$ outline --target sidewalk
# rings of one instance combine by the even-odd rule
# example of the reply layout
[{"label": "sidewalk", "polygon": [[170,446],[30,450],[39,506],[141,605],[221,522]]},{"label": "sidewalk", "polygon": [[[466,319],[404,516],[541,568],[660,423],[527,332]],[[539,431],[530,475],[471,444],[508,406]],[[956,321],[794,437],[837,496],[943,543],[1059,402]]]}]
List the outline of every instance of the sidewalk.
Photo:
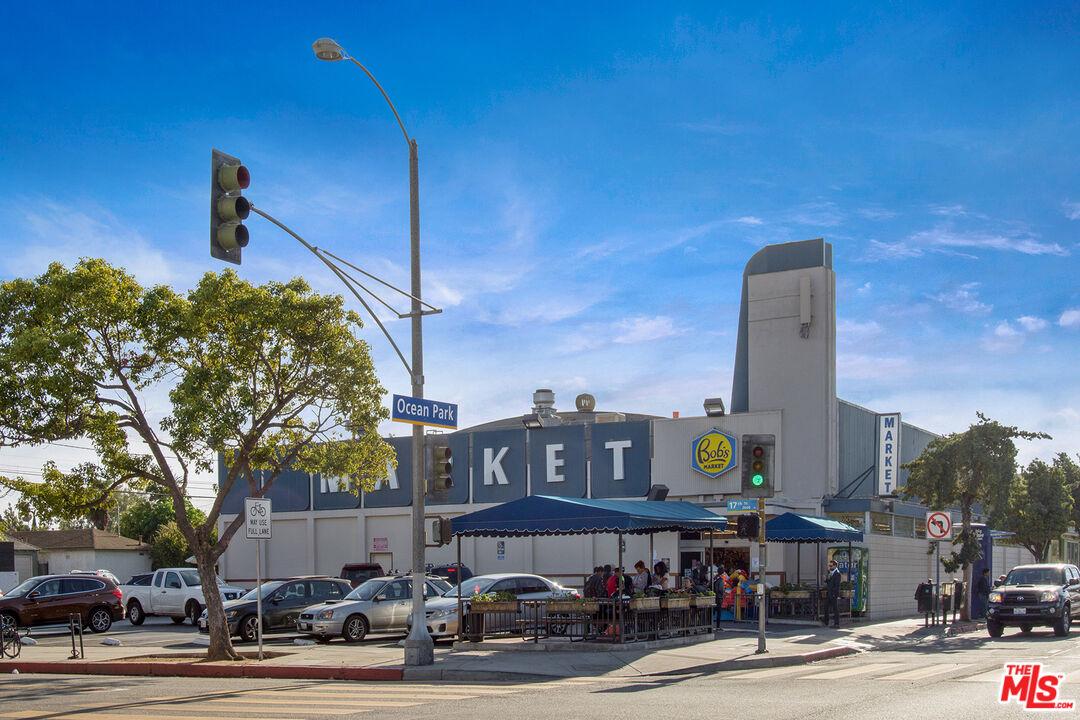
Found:
[{"label": "sidewalk", "polygon": [[[251,677],[304,679],[519,682],[572,678],[629,678],[646,676],[700,674],[805,663],[879,649],[892,649],[940,640],[947,635],[945,627],[924,628],[921,618],[836,628],[772,625],[766,631],[768,654],[757,654],[756,628],[725,626],[713,636],[703,636],[702,642],[658,649],[634,644],[591,652],[576,645],[572,651],[553,646],[543,652],[517,639],[486,642],[475,649],[466,644],[453,648],[437,645],[435,665],[427,667],[402,667],[402,649],[392,642],[362,644],[276,645],[267,648],[268,657],[261,662],[251,659],[238,662],[210,663],[199,660],[203,653],[194,647],[112,647],[99,644],[100,638],[86,644],[87,660],[67,660],[70,647],[36,645],[24,647],[20,659],[0,662],[0,674],[14,671],[66,674],[151,675],[214,677]],[[249,645],[239,648],[248,659],[255,657]],[[979,629],[976,623],[958,630],[963,631]]]}]

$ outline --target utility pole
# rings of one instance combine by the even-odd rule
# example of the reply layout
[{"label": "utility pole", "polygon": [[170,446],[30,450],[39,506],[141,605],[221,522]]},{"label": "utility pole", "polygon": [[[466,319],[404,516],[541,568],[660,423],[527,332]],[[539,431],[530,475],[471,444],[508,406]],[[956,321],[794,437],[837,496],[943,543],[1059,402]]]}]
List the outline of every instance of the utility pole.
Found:
[{"label": "utility pole", "polygon": [[758,619],[758,643],[756,654],[767,653],[765,632],[767,611],[768,607],[765,582],[766,572],[766,539],[765,498],[760,497],[757,499],[758,531],[759,572],[758,576],[759,584],[758,602],[759,606]]}]

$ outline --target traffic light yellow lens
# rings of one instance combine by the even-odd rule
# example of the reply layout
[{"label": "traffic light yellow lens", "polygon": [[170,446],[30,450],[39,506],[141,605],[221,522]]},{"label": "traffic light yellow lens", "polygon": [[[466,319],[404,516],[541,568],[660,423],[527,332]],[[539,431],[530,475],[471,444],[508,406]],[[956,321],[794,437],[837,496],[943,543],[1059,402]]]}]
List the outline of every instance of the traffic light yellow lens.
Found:
[{"label": "traffic light yellow lens", "polygon": [[764,482],[764,477],[760,474],[756,474],[752,476],[751,482],[754,486],[758,487],[762,486]]}]

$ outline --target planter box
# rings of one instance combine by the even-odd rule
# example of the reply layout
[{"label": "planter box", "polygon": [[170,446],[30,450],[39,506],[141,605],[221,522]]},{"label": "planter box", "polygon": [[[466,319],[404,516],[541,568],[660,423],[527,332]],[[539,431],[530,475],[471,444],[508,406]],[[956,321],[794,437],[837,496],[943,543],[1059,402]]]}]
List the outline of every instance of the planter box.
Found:
[{"label": "planter box", "polygon": [[700,608],[705,607],[711,607],[715,604],[716,596],[694,596],[690,598],[692,607],[696,607]]},{"label": "planter box", "polygon": [[656,597],[646,597],[644,598],[635,598],[630,600],[630,608],[634,610],[655,610],[660,608],[660,598]]},{"label": "planter box", "polygon": [[665,609],[684,609],[689,607],[691,598],[687,596],[670,596],[660,598],[661,602],[661,607]]},{"label": "planter box", "polygon": [[475,602],[471,603],[471,610],[475,612],[487,614],[497,613],[518,612],[518,601]]},{"label": "planter box", "polygon": [[841,590],[840,593],[840,597],[849,599],[852,598],[853,592],[854,591],[848,590]]},{"label": "planter box", "polygon": [[575,600],[552,600],[547,603],[546,608],[549,613],[571,613],[575,614],[583,612],[583,604]]},{"label": "planter box", "polygon": [[791,599],[807,599],[811,597],[811,591],[807,590],[800,590],[798,591],[789,591],[785,592],[775,591],[772,592],[773,597],[778,599],[782,598]]}]

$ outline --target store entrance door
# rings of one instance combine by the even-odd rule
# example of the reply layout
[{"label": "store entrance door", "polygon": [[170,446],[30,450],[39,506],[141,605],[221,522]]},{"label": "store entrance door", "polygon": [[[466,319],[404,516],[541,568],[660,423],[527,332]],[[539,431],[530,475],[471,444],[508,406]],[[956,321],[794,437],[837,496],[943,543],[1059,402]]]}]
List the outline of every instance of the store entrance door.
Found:
[{"label": "store entrance door", "polygon": [[693,560],[697,560],[702,563],[703,557],[703,553],[700,551],[680,551],[680,565],[679,572],[680,576],[685,576],[689,574],[693,566]]}]

